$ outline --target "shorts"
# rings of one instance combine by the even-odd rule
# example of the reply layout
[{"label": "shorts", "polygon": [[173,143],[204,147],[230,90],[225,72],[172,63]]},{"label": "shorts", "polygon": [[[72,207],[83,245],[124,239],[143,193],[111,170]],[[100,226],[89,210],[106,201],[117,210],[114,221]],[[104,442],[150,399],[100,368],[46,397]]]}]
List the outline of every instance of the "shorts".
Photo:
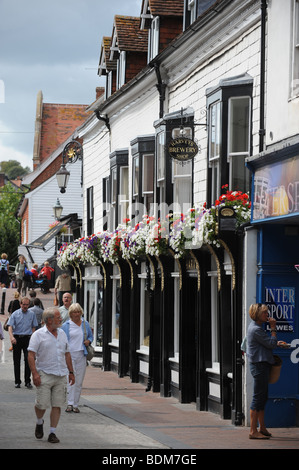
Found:
[{"label": "shorts", "polygon": [[57,407],[61,408],[66,404],[67,388],[67,376],[58,376],[50,374],[47,374],[42,371],[39,372],[41,379],[41,385],[36,388],[36,399],[35,404],[38,409],[44,410],[50,407]]}]

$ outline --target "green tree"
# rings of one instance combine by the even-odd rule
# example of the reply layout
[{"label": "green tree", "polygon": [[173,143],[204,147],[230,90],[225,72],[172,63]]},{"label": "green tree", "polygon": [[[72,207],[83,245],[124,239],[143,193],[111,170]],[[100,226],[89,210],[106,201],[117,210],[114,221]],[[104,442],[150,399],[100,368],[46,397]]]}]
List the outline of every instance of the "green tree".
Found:
[{"label": "green tree", "polygon": [[23,168],[19,162],[15,160],[10,160],[6,161],[2,161],[0,165],[1,165],[1,171],[4,172],[9,179],[16,179],[17,177],[21,177],[26,175],[27,174],[31,171],[29,167],[27,167]]},{"label": "green tree", "polygon": [[20,224],[16,216],[17,209],[23,194],[23,193],[16,191],[12,184],[8,183],[0,189],[0,254],[4,252],[8,255],[8,260],[12,260],[17,256],[20,239]]}]

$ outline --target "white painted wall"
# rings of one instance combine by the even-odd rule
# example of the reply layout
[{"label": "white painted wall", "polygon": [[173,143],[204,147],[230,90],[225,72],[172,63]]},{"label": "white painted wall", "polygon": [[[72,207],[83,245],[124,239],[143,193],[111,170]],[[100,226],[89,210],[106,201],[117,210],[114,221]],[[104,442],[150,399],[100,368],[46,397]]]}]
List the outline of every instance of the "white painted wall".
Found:
[{"label": "white painted wall", "polygon": [[292,57],[292,40],[293,30],[294,8],[295,0],[284,0],[282,5],[281,0],[273,0],[269,2],[268,11],[268,58],[267,67],[268,71],[267,78],[267,99],[266,128],[266,144],[270,145],[298,134],[299,124],[299,99],[298,94],[291,93],[292,81],[291,71]]},{"label": "white painted wall", "polygon": [[[38,187],[26,195],[29,205],[28,244],[34,241],[45,233],[49,229],[49,225],[54,222],[53,207],[56,203],[58,197],[63,208],[62,216],[72,213],[77,213],[79,218],[82,218],[82,213],[83,201],[81,183],[81,163],[80,161],[66,166],[70,173],[70,177],[67,190],[64,194],[60,193],[55,175],[46,181]],[[54,254],[55,242],[53,238],[45,247],[46,251],[39,249],[30,249],[34,262],[41,264],[48,258]],[[25,247],[21,246],[18,251],[24,255],[29,262],[28,254]]]}]

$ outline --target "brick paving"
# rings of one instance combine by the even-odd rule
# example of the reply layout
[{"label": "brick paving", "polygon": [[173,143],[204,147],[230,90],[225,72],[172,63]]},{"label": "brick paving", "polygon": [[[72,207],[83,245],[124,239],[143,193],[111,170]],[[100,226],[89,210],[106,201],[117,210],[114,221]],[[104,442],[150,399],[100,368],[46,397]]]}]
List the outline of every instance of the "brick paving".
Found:
[{"label": "brick paving", "polygon": [[[137,431],[171,449],[299,449],[299,427],[289,428],[276,428],[270,429],[273,435],[272,439],[260,441],[248,439],[249,427],[232,425],[230,420],[223,420],[218,415],[208,412],[201,412],[197,411],[194,403],[188,404],[182,404],[176,399],[172,397],[168,398],[161,397],[159,393],[146,392],[144,384],[132,383],[129,377],[120,378],[115,372],[103,371],[99,366],[88,366],[84,380],[80,406],[93,410],[104,416],[124,425],[131,430]],[[53,305],[53,293],[45,295],[37,291],[37,295],[42,301],[45,308]],[[6,296],[6,307],[15,290],[15,289],[8,289]],[[4,322],[6,316],[0,314],[0,322]]]}]

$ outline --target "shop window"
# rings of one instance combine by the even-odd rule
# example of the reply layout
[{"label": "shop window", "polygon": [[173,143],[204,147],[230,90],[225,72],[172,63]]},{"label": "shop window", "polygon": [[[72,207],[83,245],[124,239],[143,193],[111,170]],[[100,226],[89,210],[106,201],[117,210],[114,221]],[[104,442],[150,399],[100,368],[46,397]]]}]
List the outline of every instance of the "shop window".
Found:
[{"label": "shop window", "polygon": [[93,332],[94,340],[94,345],[102,349],[103,343],[103,280],[101,279],[93,280],[89,280],[85,279],[84,286],[85,290],[84,299],[85,300],[84,309],[85,319],[89,322]]},{"label": "shop window", "polygon": [[211,261],[211,271],[207,273],[211,280],[211,314],[210,318],[211,324],[211,339],[210,337],[211,345],[211,356],[212,368],[214,372],[219,372],[220,368],[219,343],[219,313],[218,290],[218,280],[216,262],[212,256]]},{"label": "shop window", "polygon": [[246,74],[245,75],[223,80],[215,87],[207,90],[208,130],[208,203],[212,205],[220,195],[222,190],[222,186],[228,184],[230,190],[239,190],[244,192],[248,192],[250,188],[250,173],[245,164],[245,160],[251,153],[251,132],[252,110],[252,87],[253,81],[251,77]]},{"label": "shop window", "polygon": [[173,333],[173,357],[170,358],[171,361],[179,362],[179,348],[180,326],[180,298],[179,281],[180,283],[179,277],[179,273],[175,271],[172,275],[174,283],[174,291],[173,306],[174,310]]},{"label": "shop window", "polygon": [[148,289],[148,284],[150,276],[150,272],[145,263],[144,261],[141,265],[141,272],[138,276],[140,280],[140,350],[144,353],[149,353],[150,331],[150,301]]},{"label": "shop window", "polygon": [[117,266],[113,266],[113,275],[111,276],[112,282],[112,300],[111,333],[111,343],[117,345],[119,344],[119,332],[120,310],[121,288],[120,275]]},{"label": "shop window", "polygon": [[89,323],[94,335],[95,328],[96,310],[96,291],[95,282],[93,281],[86,281],[85,284],[85,308],[84,310],[85,318]]}]

